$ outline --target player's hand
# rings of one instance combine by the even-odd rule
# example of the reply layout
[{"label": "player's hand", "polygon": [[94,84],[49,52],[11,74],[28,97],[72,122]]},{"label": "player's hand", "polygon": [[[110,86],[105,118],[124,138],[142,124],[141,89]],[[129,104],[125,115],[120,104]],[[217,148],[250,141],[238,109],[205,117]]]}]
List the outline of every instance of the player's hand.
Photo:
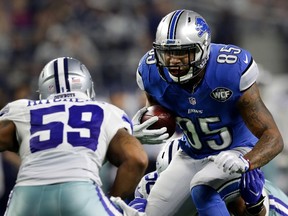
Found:
[{"label": "player's hand", "polygon": [[146,216],[146,213],[137,211],[136,209],[131,207],[124,202],[120,197],[115,197],[111,196],[110,199],[114,204],[123,210],[123,216]]},{"label": "player's hand", "polygon": [[157,121],[158,121],[158,117],[156,116],[153,117],[142,123],[140,123],[140,119],[141,119],[143,114],[147,111],[147,107],[143,107],[143,108],[137,111],[137,112],[132,119],[133,127],[133,135],[138,139],[139,139],[142,144],[160,144],[164,142],[164,141],[168,139],[169,135],[167,132],[167,128],[165,127],[158,129],[146,129],[153,124]]},{"label": "player's hand", "polygon": [[249,170],[250,165],[248,161],[241,155],[235,154],[237,153],[228,152],[222,151],[224,152],[221,152],[217,155],[210,156],[207,158],[211,161],[214,161],[218,166],[218,168],[222,168],[224,172],[228,172],[229,174],[236,173],[244,173]]},{"label": "player's hand", "polygon": [[143,198],[136,197],[135,199],[131,201],[128,205],[133,208],[135,209],[139,212],[145,212],[145,209],[147,204],[147,200]]},{"label": "player's hand", "polygon": [[252,170],[242,174],[242,175],[240,183],[240,193],[245,202],[249,205],[254,205],[260,200],[265,181],[263,172],[259,169],[255,169],[253,170]]}]

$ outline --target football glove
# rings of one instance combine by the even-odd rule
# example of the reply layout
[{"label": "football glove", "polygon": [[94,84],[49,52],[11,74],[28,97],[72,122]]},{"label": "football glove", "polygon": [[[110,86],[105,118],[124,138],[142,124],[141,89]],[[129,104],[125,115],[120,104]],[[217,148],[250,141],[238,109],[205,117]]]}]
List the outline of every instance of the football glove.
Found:
[{"label": "football glove", "polygon": [[207,158],[211,161],[214,161],[218,166],[218,168],[222,168],[224,172],[228,172],[229,174],[236,173],[244,173],[249,170],[250,165],[248,160],[247,160],[242,156],[244,155],[239,155],[235,153],[231,152],[227,152],[223,151],[224,152],[221,152],[217,155],[210,156]]},{"label": "football glove", "polygon": [[252,170],[242,174],[241,180],[240,183],[240,193],[242,197],[246,203],[246,205],[254,205],[259,202],[260,199],[262,195],[262,191],[265,183],[264,176],[263,172],[259,169],[256,169]]},{"label": "football glove", "polygon": [[135,209],[139,212],[145,212],[146,204],[147,206],[147,201],[146,199],[137,197],[128,204],[129,206]]},{"label": "football glove", "polygon": [[147,215],[143,212],[140,212],[126,204],[120,197],[115,197],[111,196],[110,199],[114,204],[123,210],[123,215],[126,216],[145,216]]},{"label": "football glove", "polygon": [[140,123],[143,114],[147,111],[147,107],[144,107],[139,110],[136,113],[132,119],[133,127],[133,135],[143,144],[161,144],[166,140],[168,139],[169,135],[167,132],[167,128],[165,127],[158,129],[146,129],[153,124],[157,121],[158,121],[158,117],[156,116],[153,117],[142,123]]}]

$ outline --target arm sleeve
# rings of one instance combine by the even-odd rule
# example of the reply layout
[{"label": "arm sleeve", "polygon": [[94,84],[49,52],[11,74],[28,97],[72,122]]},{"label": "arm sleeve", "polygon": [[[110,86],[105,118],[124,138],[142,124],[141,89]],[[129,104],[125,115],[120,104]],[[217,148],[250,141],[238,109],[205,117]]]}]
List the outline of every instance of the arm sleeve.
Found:
[{"label": "arm sleeve", "polygon": [[239,87],[240,91],[244,91],[250,87],[256,80],[258,76],[259,72],[256,62],[253,59],[252,63],[248,69],[242,75],[240,81]]}]

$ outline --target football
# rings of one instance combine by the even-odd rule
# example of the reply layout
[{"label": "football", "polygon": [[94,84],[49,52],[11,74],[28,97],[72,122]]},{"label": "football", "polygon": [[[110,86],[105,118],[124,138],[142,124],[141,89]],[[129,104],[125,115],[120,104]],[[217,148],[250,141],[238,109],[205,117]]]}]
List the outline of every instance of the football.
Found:
[{"label": "football", "polygon": [[159,129],[163,127],[167,127],[167,131],[170,137],[175,133],[176,127],[176,119],[175,117],[170,111],[163,107],[159,105],[155,105],[148,107],[147,110],[142,116],[140,121],[141,123],[149,119],[154,116],[158,116],[159,120],[147,128],[148,129]]}]

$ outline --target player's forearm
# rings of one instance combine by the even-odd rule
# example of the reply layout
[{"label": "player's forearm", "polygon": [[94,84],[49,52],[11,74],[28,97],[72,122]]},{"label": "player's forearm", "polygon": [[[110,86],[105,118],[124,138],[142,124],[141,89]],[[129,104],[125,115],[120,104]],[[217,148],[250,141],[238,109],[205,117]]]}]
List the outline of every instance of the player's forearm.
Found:
[{"label": "player's forearm", "polygon": [[252,207],[250,206],[249,208],[247,205],[244,213],[243,216],[265,216],[266,214],[266,209],[263,203],[263,201],[260,202],[262,203],[257,204]]},{"label": "player's forearm", "polygon": [[17,140],[16,137],[16,128],[15,124],[11,121],[7,120],[4,120],[0,121],[0,152],[7,150],[15,152],[17,152],[19,147],[18,146]]},{"label": "player's forearm", "polygon": [[283,146],[284,146],[282,137],[281,136],[278,132],[271,131],[267,130],[267,131],[263,133],[259,140],[252,150],[245,155],[244,158],[249,160],[250,164],[250,169],[258,168],[263,166],[273,159],[276,156],[283,150]]},{"label": "player's forearm", "polygon": [[227,205],[229,212],[233,214],[231,215],[246,216],[265,216],[266,214],[266,209],[264,204],[262,201],[254,206],[250,207],[246,205],[243,199],[239,197],[240,198],[237,198],[228,204]]},{"label": "player's forearm", "polygon": [[282,151],[284,145],[281,135],[272,115],[267,108],[261,99],[260,95],[259,90],[255,82],[241,97],[238,102],[237,106],[245,123],[249,129],[259,140],[250,152],[243,157],[250,161],[250,169],[261,167],[268,163],[270,161],[278,154]]},{"label": "player's forearm", "polygon": [[130,196],[134,193],[136,187],[143,176],[145,172],[147,165],[143,160],[143,163],[139,162],[138,163],[136,167],[135,164],[130,162],[124,163],[118,168],[116,176],[114,182],[110,191],[110,195],[113,196],[118,196],[124,199]]},{"label": "player's forearm", "polygon": [[243,216],[265,216],[266,214],[266,210],[264,207],[263,211],[259,212],[261,213],[255,214],[250,214],[250,213],[246,211]]}]

